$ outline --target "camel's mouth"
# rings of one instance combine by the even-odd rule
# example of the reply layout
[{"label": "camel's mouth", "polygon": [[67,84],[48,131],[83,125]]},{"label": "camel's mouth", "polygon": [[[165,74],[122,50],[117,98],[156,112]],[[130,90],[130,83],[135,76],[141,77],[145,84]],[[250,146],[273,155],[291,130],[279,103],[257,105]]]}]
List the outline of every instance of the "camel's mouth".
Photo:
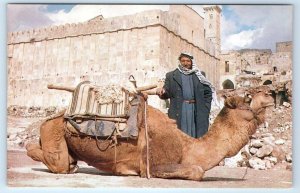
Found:
[{"label": "camel's mouth", "polygon": [[265,105],[264,104],[264,108],[270,107],[271,106],[275,106],[275,104],[273,103],[269,103]]}]

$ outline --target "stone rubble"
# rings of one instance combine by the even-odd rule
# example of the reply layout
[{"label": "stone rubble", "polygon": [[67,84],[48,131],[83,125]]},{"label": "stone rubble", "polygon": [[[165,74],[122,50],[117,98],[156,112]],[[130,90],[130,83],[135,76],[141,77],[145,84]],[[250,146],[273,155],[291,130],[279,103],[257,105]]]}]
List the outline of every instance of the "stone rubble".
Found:
[{"label": "stone rubble", "polygon": [[291,106],[290,103],[286,102],[283,102],[283,106],[284,106],[288,108]]},{"label": "stone rubble", "polygon": [[255,140],[251,140],[250,142],[251,146],[255,148],[259,148],[263,146],[263,144],[260,140],[256,139]]},{"label": "stone rubble", "polygon": [[35,117],[45,117],[50,116],[57,113],[63,109],[67,108],[66,107],[58,108],[53,106],[45,108],[39,107],[33,107],[17,106],[13,105],[8,107],[7,110],[8,115],[13,116],[17,116],[26,118]]},{"label": "stone rubble", "polygon": [[266,169],[266,162],[263,160],[256,157],[253,157],[248,160],[250,167],[255,169],[258,170],[262,170]]},{"label": "stone rubble", "polygon": [[273,147],[270,145],[264,145],[260,148],[259,148],[255,155],[256,156],[259,158],[263,158],[270,155],[273,150]]},{"label": "stone rubble", "polygon": [[286,161],[291,163],[292,161],[292,154],[287,154],[286,157]]},{"label": "stone rubble", "polygon": [[[252,135],[250,139],[248,144],[235,156],[231,158],[226,158],[218,165],[224,165],[230,167],[249,167],[258,170],[262,170],[275,169],[284,165],[284,168],[288,170],[292,170],[292,104],[289,100],[289,102],[283,102],[282,106],[272,107],[268,108],[266,114],[266,122],[259,127],[254,135]],[[230,91],[226,93],[221,93],[222,96],[226,95],[227,97],[239,93],[231,93],[235,91]],[[214,119],[217,116],[218,112],[212,112],[210,116],[211,116],[211,123]]]},{"label": "stone rubble", "polygon": [[279,139],[275,141],[275,144],[278,145],[283,145],[285,142],[285,140],[281,139]]},{"label": "stone rubble", "polygon": [[[64,109],[60,108],[52,107],[45,108],[37,107],[35,107],[13,106],[11,106],[7,108],[7,112],[9,117],[13,117],[17,120],[23,121],[28,119],[32,119],[35,121],[28,121],[28,123],[22,123],[25,125],[19,126],[8,126],[7,133],[7,144],[8,148],[24,148],[26,144],[30,141],[33,142],[37,142],[39,141],[40,131],[40,126],[48,117],[57,113]],[[8,128],[12,127],[13,129],[11,130]]]}]

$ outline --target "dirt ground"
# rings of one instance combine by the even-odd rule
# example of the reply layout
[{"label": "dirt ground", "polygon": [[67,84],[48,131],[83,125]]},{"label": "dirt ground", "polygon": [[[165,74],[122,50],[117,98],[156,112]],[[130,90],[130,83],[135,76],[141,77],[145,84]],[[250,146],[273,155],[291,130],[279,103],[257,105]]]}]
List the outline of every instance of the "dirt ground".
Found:
[{"label": "dirt ground", "polygon": [[223,166],[219,166],[207,172],[202,182],[174,179],[161,179],[155,178],[147,179],[136,176],[113,176],[107,173],[102,172],[80,161],[78,173],[72,174],[54,174],[49,172],[45,165],[32,160],[27,156],[25,151],[19,151],[13,150],[8,152],[8,167],[7,169],[8,187],[41,187],[88,188],[98,188],[102,187],[107,188],[290,188],[292,185],[292,172],[284,169],[280,170],[256,170],[248,168],[248,169],[240,167],[236,168],[231,168]]}]

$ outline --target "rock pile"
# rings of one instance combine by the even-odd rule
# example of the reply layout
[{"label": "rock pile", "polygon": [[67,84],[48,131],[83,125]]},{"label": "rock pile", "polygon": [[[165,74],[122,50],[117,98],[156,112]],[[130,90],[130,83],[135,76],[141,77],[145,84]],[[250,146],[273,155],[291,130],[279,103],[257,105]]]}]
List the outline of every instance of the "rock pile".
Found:
[{"label": "rock pile", "polygon": [[241,154],[245,155],[241,161],[240,162],[239,166],[248,166],[255,169],[269,169],[273,167],[279,162],[292,162],[291,156],[291,152],[288,151],[289,148],[286,145],[286,140],[280,139],[276,139],[271,133],[267,133],[260,136],[256,136],[252,139],[251,139],[249,144],[242,149]]},{"label": "rock pile", "polygon": [[[286,90],[288,97],[288,102],[283,102],[282,106],[277,105],[277,108],[268,108],[266,112],[266,122],[258,128],[255,134],[251,138],[248,144],[235,156],[231,158],[226,158],[219,164],[231,167],[248,167],[256,169],[269,169],[279,167],[284,167],[287,169],[291,169],[292,165],[292,106],[291,102],[292,96],[292,91],[291,82],[287,82]],[[252,87],[250,88],[241,88],[233,90],[221,90],[217,93],[220,101],[224,102],[224,98],[235,95],[244,96],[245,93],[257,92],[258,89],[269,89],[266,87],[258,87],[256,88]],[[210,115],[210,123],[211,125],[221,109],[216,108],[212,108],[212,111]]]},{"label": "rock pile", "polygon": [[12,106],[7,107],[8,118],[7,141],[8,148],[23,148],[28,141],[38,142],[39,138],[39,132],[40,126],[44,121],[46,119],[50,116],[60,112],[64,108],[50,107],[46,108],[38,107],[13,106]]},{"label": "rock pile", "polygon": [[29,118],[34,117],[46,117],[57,113],[63,109],[65,108],[61,108],[53,107],[55,106],[45,108],[39,107],[31,107],[21,106],[17,106],[13,105],[15,106],[9,106],[7,109],[7,111],[8,115],[12,116],[16,116]]},{"label": "rock pile", "polygon": [[258,128],[255,134],[251,136],[249,143],[235,156],[231,158],[227,158],[219,165],[225,165],[231,167],[248,167],[259,170],[265,170],[274,168],[278,165],[287,169],[291,169],[292,165],[292,125],[291,106],[280,106],[280,107],[268,110],[266,117],[268,117],[268,122]]},{"label": "rock pile", "polygon": [[[43,122],[44,122],[45,118],[32,119],[32,120],[24,122],[19,118],[15,119],[14,120],[14,121],[18,120],[18,123],[14,123],[14,128],[12,129],[8,129],[7,132],[7,143],[8,149],[16,149],[25,147],[26,143],[30,141],[36,143],[39,141],[40,131],[40,127]],[[9,126],[7,127],[11,127],[13,126]],[[10,120],[7,121],[11,122]]]}]

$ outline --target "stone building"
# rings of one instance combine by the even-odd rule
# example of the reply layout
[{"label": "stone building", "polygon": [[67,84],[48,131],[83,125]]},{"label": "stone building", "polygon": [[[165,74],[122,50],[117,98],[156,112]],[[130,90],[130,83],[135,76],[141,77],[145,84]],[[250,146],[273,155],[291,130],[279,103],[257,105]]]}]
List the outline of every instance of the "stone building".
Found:
[{"label": "stone building", "polygon": [[286,86],[288,82],[291,82],[292,78],[292,42],[277,42],[276,45],[276,52],[272,53],[271,49],[246,49],[224,52],[220,56],[220,80],[219,89],[234,89],[242,87],[250,87],[262,85],[267,85],[272,84],[274,87],[274,96],[276,99],[278,104],[282,104],[284,98],[288,98],[285,96],[286,90]]},{"label": "stone building", "polygon": [[276,45],[276,52],[291,52],[292,50],[292,42],[290,41],[286,42],[277,42]]},{"label": "stone building", "polygon": [[231,89],[241,87],[256,86],[271,83],[274,81],[280,82],[288,80],[291,80],[292,64],[292,42],[277,42],[276,45],[276,52],[272,53],[271,49],[246,49],[224,52],[220,56],[220,80],[219,89]]},{"label": "stone building", "polygon": [[[193,53],[199,67],[215,85],[219,84],[217,71],[220,60],[219,56],[220,48],[220,7],[214,6],[204,8],[207,12],[205,17],[201,16],[189,6],[177,5],[170,5],[169,11],[154,10],[141,12],[136,14],[110,18],[104,18],[100,16],[83,23],[69,24],[25,31],[14,32],[8,34],[7,48],[8,52],[8,105],[33,106],[65,106],[69,103],[71,96],[68,92],[46,89],[49,83],[73,86],[84,80],[90,80],[98,85],[105,84],[119,84],[128,80],[129,75],[133,74],[139,86],[154,83],[164,77],[166,72],[176,68],[178,63],[177,59],[179,54],[183,50]],[[154,106],[162,106],[161,101],[155,95],[150,100]],[[208,24],[206,18],[208,14],[210,19]]]}]

